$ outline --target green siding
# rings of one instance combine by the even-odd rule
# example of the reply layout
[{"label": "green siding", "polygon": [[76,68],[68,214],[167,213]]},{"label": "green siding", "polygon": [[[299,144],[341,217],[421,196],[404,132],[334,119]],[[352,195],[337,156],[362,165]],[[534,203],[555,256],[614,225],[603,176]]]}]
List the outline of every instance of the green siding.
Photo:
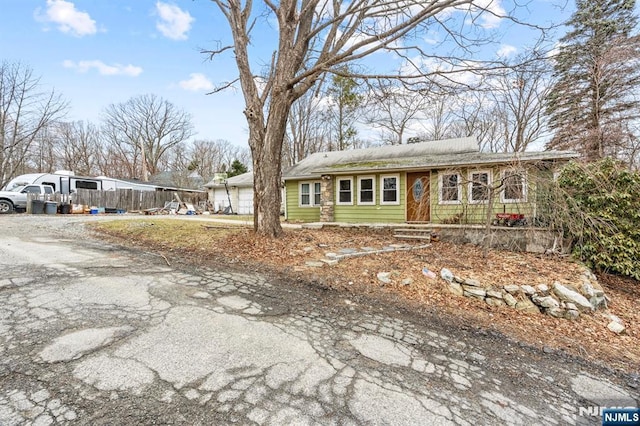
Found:
[{"label": "green siding", "polygon": [[[406,173],[386,173],[384,174],[375,174],[357,175],[353,176],[353,195],[354,201],[353,205],[342,205],[334,204],[334,216],[335,222],[356,223],[401,223],[405,221],[405,191]],[[380,204],[381,198],[381,193],[380,189],[381,181],[380,176],[393,176],[396,175],[399,177],[399,205],[392,205]],[[375,205],[357,205],[358,176],[374,176],[376,184],[375,187]],[[334,177],[334,203],[338,196],[337,181],[338,177]]]},{"label": "green siding", "polygon": [[[286,212],[287,214],[286,219],[295,221],[314,222],[318,222],[320,219],[320,207],[303,207],[299,206],[299,181],[287,181],[285,186],[286,190]],[[304,182],[309,182],[308,180],[304,180]]]},{"label": "green siding", "polygon": [[[469,203],[468,198],[468,174],[469,170],[476,171],[476,169],[451,169],[445,170],[433,171],[431,177],[431,223],[445,223],[457,215],[461,215],[459,223],[478,224],[482,224],[486,222],[488,203]],[[530,220],[534,214],[535,206],[532,201],[535,200],[535,191],[534,178],[536,174],[536,169],[529,169],[527,172],[527,202],[502,203],[500,199],[500,193],[499,191],[494,194],[491,218],[495,218],[495,214],[505,212],[523,214]],[[459,204],[439,204],[439,174],[444,173],[457,173],[461,174],[462,180],[462,202]],[[495,183],[496,176],[500,176],[502,168],[490,168]]]},{"label": "green siding", "polygon": [[[406,173],[399,173],[400,188],[399,193],[400,204],[396,205],[380,205],[380,174],[367,174],[348,176],[353,179],[353,205],[338,205],[336,201],[338,196],[337,182],[338,176],[333,176],[334,194],[334,221],[348,223],[402,223],[406,221]],[[464,169],[431,170],[430,192],[431,196],[431,223],[445,223],[455,215],[461,215],[461,223],[480,224],[485,222],[487,214],[487,203],[478,204],[468,203],[468,174],[470,170],[478,171],[476,169],[462,168]],[[541,171],[533,167],[527,170],[527,202],[501,203],[499,192],[495,194],[491,217],[494,218],[496,213],[506,212],[524,214],[529,220],[537,213],[535,209],[536,191],[535,181]],[[320,207],[299,207],[299,181],[286,181],[286,197],[287,219],[294,221],[315,222],[320,221]],[[458,204],[439,204],[439,173],[447,173],[458,172],[462,178],[462,202]],[[376,183],[375,196],[376,205],[357,205],[358,176],[375,176]],[[491,171],[494,181],[503,169],[499,167],[480,169]],[[395,175],[392,173],[385,173],[381,175]]]}]

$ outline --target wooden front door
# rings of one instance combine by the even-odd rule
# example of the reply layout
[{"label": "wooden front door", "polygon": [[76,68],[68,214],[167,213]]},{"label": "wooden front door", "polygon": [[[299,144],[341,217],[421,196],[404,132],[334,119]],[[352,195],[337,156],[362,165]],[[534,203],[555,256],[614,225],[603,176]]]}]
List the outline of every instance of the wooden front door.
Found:
[{"label": "wooden front door", "polygon": [[407,182],[406,186],[407,190],[406,197],[407,219],[408,222],[430,222],[430,172],[419,172],[417,173],[407,173]]}]

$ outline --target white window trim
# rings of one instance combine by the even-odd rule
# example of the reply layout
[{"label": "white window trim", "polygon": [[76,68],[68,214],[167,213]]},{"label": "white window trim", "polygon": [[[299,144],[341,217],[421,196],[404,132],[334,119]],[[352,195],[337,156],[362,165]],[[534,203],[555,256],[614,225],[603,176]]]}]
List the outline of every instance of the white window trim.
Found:
[{"label": "white window trim", "polygon": [[[353,178],[354,177],[351,176],[347,177],[341,177],[336,179],[336,205],[353,205],[354,203],[354,185]],[[340,182],[343,181],[350,181],[351,202],[340,202]]]},{"label": "white window trim", "polygon": [[[315,195],[314,188],[315,184],[321,181],[300,181],[298,187],[298,202],[299,202],[298,206],[302,208],[316,208],[320,206],[315,204],[314,203]],[[309,186],[309,204],[302,204],[302,186],[306,184],[310,185]]]},{"label": "white window trim", "polygon": [[473,174],[487,174],[487,196],[490,197],[491,193],[490,189],[492,184],[492,175],[491,170],[472,170],[474,171],[469,171],[468,176],[468,204],[488,204],[489,199],[483,200],[472,200],[473,193],[472,188],[473,190]]},{"label": "white window trim", "polygon": [[506,179],[505,172],[514,172],[521,173],[522,185],[522,193],[523,197],[519,199],[511,199],[505,198],[505,193],[506,185],[500,192],[500,197],[501,203],[507,204],[512,203],[526,203],[528,198],[528,176],[526,171],[522,170],[503,170],[501,173],[501,178]]},{"label": "white window trim", "polygon": [[[461,174],[457,172],[438,172],[438,200],[439,204],[443,205],[447,205],[462,204],[462,191]],[[443,184],[442,180],[444,175],[458,175],[458,199],[453,201],[447,200],[443,200],[442,197]]]},{"label": "white window trim", "polygon": [[[380,205],[400,205],[400,174],[390,174],[388,175],[380,175]],[[396,201],[384,201],[384,178],[396,178]]]},{"label": "white window trim", "polygon": [[[371,175],[371,176],[358,176],[357,195],[357,201],[358,205],[376,205],[376,180],[375,176]],[[372,184],[372,202],[361,202],[361,184],[362,180],[366,180],[371,178]]]},{"label": "white window trim", "polygon": [[[313,189],[312,194],[313,200],[313,204],[311,204],[315,207],[321,206],[322,200],[322,182],[320,181],[314,181],[312,187]],[[315,199],[316,195],[315,188],[317,184],[319,187],[319,191],[318,196],[319,194],[319,200],[318,204],[315,204]]]}]

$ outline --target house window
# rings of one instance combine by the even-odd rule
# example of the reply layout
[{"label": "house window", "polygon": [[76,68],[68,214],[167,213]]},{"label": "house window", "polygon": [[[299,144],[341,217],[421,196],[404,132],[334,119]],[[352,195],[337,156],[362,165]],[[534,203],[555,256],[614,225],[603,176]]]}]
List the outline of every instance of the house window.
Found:
[{"label": "house window", "polygon": [[526,195],[525,174],[523,171],[509,170],[503,172],[503,184],[502,199],[501,201],[505,203],[522,202],[526,201]]},{"label": "house window", "polygon": [[395,175],[389,176],[381,176],[380,181],[381,179],[381,204],[392,204],[396,205],[399,204],[399,176]]},{"label": "house window", "polygon": [[337,180],[338,192],[338,197],[337,204],[342,205],[353,205],[353,190],[352,186],[353,184],[353,180],[350,176],[349,178],[340,178]]},{"label": "house window", "polygon": [[442,204],[459,204],[461,201],[461,181],[459,173],[444,173],[439,175],[439,202]]},{"label": "house window", "polygon": [[490,177],[490,173],[487,171],[480,171],[476,172],[471,172],[469,176],[469,203],[484,203],[488,201],[489,197]]},{"label": "house window", "polygon": [[321,186],[320,182],[304,182],[300,184],[300,207],[310,207],[319,206],[321,201]]},{"label": "house window", "polygon": [[375,181],[374,177],[366,176],[368,177],[358,177],[358,204],[367,205],[375,205]]},{"label": "house window", "polygon": [[314,182],[313,186],[314,190],[314,205],[316,206],[320,206],[321,204],[321,183],[319,182]]}]

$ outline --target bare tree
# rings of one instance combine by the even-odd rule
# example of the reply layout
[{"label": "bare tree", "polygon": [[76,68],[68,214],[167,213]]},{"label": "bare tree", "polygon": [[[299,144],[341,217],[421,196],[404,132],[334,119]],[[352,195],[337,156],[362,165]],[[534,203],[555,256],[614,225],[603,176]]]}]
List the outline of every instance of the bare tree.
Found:
[{"label": "bare tree", "polygon": [[75,122],[63,122],[59,123],[55,126],[56,150],[56,156],[58,160],[58,164],[62,169],[71,170],[80,175],[89,175],[98,174],[97,159],[100,148],[100,136],[98,128],[90,122],[77,121]]},{"label": "bare tree", "polygon": [[248,164],[250,156],[247,149],[231,144],[228,140],[219,139],[214,141],[208,140],[197,140],[190,146],[189,155],[191,168],[195,171],[207,181],[213,178],[215,173],[224,172],[230,169],[234,160],[238,160],[244,164]]},{"label": "bare tree", "polygon": [[497,115],[498,111],[492,99],[486,91],[476,90],[468,90],[460,92],[447,91],[431,95],[419,123],[424,130],[418,134],[417,140],[437,140],[475,136],[478,141],[480,150],[492,152],[500,152],[504,150],[500,122]]},{"label": "bare tree", "polygon": [[[491,32],[482,30],[482,20],[517,19],[493,2],[468,0],[447,0],[426,2],[422,0],[357,0],[353,1],[301,0],[289,0],[256,2],[249,0],[213,0],[228,22],[233,40],[233,45],[203,52],[213,56],[231,49],[237,64],[240,82],[246,105],[244,112],[249,126],[249,144],[252,154],[254,173],[254,227],[258,233],[269,236],[279,236],[282,230],[279,220],[282,149],[290,109],[295,100],[303,95],[327,72],[338,73],[343,66],[381,50],[396,53],[406,60],[407,66],[400,72],[391,73],[390,77],[402,76],[415,82],[424,81],[424,74],[446,76],[446,71],[442,67],[435,69],[424,59],[436,57],[451,64],[455,70],[461,70],[463,51],[447,55],[442,50],[431,47],[428,51],[418,41],[425,32],[439,32],[445,39],[466,52],[488,42]],[[266,73],[262,78],[256,78],[252,48],[252,30],[266,22],[278,35]],[[478,66],[478,62],[464,62],[465,66]],[[420,55],[421,61],[410,60]]]},{"label": "bare tree", "polygon": [[50,173],[59,168],[59,160],[56,151],[56,133],[55,128],[58,123],[53,123],[44,127],[38,134],[31,143],[23,161],[26,170],[41,173]]},{"label": "bare tree", "polygon": [[479,143],[479,147],[481,151],[497,152],[503,151],[503,148],[499,123],[496,119],[497,111],[494,104],[488,96],[486,92],[478,91],[467,92],[458,99],[454,114],[453,122],[449,127],[447,134],[448,137],[460,137],[475,136]]},{"label": "bare tree", "polygon": [[159,172],[159,165],[163,157],[170,148],[185,141],[193,135],[193,126],[191,122],[191,116],[168,101],[153,95],[142,95],[130,99],[124,103],[112,104],[105,109],[103,130],[107,135],[109,141],[116,146],[118,151],[125,155],[131,155],[130,159],[133,163],[130,168],[133,172],[130,177],[136,177],[138,172],[137,163],[139,152],[140,176],[143,181],[148,181],[149,173],[154,174]]},{"label": "bare tree", "polygon": [[418,120],[426,107],[428,101],[424,91],[417,92],[409,91],[395,80],[378,80],[372,88],[369,103],[370,109],[366,119],[367,123],[381,130],[383,142],[391,145],[402,144],[407,131],[412,123]]},{"label": "bare tree", "polygon": [[142,171],[141,163],[140,144],[133,144],[124,136],[117,127],[102,125],[100,129],[100,149],[97,163],[101,174],[126,178],[140,178]]},{"label": "bare tree", "polygon": [[547,127],[547,118],[544,112],[545,101],[549,94],[551,85],[550,76],[550,66],[546,60],[537,57],[537,53],[533,51],[525,54],[515,60],[513,66],[507,68],[494,80],[490,94],[493,99],[497,113],[496,118],[500,122],[503,135],[502,142],[504,152],[523,152],[534,142],[542,137]]},{"label": "bare tree", "polygon": [[4,186],[8,181],[21,171],[24,166],[24,161],[34,141],[57,119],[63,116],[68,105],[54,91],[48,92],[42,90],[39,78],[35,77],[31,69],[19,63],[10,63],[5,61],[0,64],[0,187]]},{"label": "bare tree", "polygon": [[429,140],[439,140],[451,137],[465,137],[474,134],[474,130],[469,134],[455,134],[461,129],[455,126],[455,117],[456,111],[461,105],[461,99],[458,94],[448,91],[444,92],[439,92],[429,93],[422,114],[423,119],[419,122],[425,130],[422,135],[422,139]]},{"label": "bare tree", "polygon": [[286,165],[292,165],[305,158],[309,155],[327,149],[329,136],[327,127],[322,115],[325,98],[319,96],[318,91],[309,91],[294,102],[290,111],[283,155]]}]

